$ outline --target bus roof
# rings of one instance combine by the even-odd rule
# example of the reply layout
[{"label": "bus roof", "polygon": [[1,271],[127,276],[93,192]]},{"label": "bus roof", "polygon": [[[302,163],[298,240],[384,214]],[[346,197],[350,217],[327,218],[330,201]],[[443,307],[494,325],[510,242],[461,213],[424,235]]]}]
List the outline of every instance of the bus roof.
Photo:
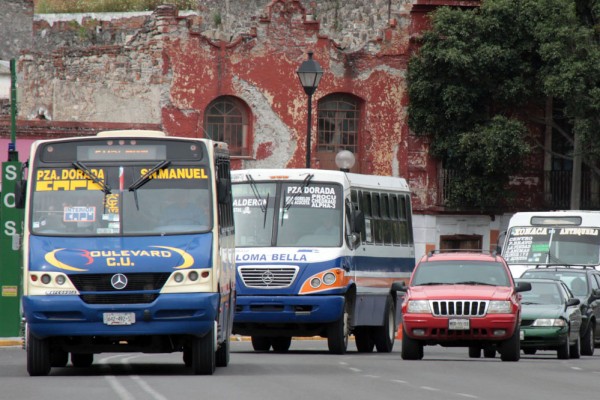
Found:
[{"label": "bus roof", "polygon": [[[600,211],[578,210],[558,210],[556,211],[530,212],[518,212],[512,216],[509,223],[509,227],[515,226],[550,225],[570,225],[593,226],[600,226]],[[538,223],[534,220],[532,223],[532,218],[538,219]],[[580,221],[580,223],[574,223],[574,221]],[[552,221],[554,217],[556,220]]]},{"label": "bus roof", "polygon": [[165,137],[166,135],[163,131],[149,130],[114,130],[112,131],[104,131],[98,132],[96,136],[101,137],[129,137],[133,136],[154,137]]},{"label": "bus roof", "polygon": [[236,170],[231,172],[233,182],[243,182],[247,180],[246,176],[250,175],[255,181],[281,180],[289,180],[302,181],[310,174],[314,175],[314,179],[320,181],[327,181],[343,183],[346,182],[349,187],[359,187],[373,189],[381,189],[403,191],[409,191],[409,187],[406,179],[400,177],[369,175],[359,174],[333,170],[282,168],[284,169],[252,169]]}]

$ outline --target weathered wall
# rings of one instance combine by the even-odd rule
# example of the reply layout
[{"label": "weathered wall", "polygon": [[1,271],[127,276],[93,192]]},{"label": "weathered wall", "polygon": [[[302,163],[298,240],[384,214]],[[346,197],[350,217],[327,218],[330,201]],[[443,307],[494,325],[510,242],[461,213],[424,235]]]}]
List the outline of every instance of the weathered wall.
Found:
[{"label": "weathered wall", "polygon": [[33,34],[32,36],[33,28],[31,22],[33,14],[33,0],[0,0],[0,60],[9,60],[18,56],[20,50],[30,48],[32,44]]}]

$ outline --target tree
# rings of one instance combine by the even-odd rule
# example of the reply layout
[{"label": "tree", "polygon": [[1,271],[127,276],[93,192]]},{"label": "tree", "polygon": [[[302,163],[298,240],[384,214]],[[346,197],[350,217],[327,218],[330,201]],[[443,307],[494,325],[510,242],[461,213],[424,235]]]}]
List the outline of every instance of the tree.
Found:
[{"label": "tree", "polygon": [[[600,134],[600,42],[594,28],[600,7],[592,1],[576,5],[572,0],[485,0],[479,8],[467,9],[440,8],[431,14],[432,28],[424,33],[419,51],[410,60],[408,70],[409,126],[415,133],[431,135],[431,154],[442,161],[444,167],[455,172],[448,188],[448,206],[458,208],[476,208],[487,212],[506,204],[506,186],[510,176],[520,170],[522,161],[531,148],[526,126],[531,123],[550,124],[552,129],[563,134],[571,141],[578,135],[585,151],[581,154],[583,161],[593,166],[600,155],[600,141],[596,140]],[[552,116],[544,116],[547,104],[551,104]]]}]

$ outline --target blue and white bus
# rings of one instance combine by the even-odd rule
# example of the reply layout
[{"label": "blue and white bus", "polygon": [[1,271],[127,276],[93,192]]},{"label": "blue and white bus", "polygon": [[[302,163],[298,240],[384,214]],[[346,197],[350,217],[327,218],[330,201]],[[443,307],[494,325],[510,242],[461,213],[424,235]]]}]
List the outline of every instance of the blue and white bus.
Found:
[{"label": "blue and white bus", "polygon": [[393,347],[398,321],[396,313],[397,295],[391,289],[392,282],[409,278],[415,262],[410,193],[406,180],[398,177],[370,176],[339,171],[308,169],[254,169],[232,171],[234,211],[236,238],[237,297],[233,333],[250,336],[255,351],[287,352],[294,336],[319,336],[327,338],[330,353],[343,354],[347,349],[349,335],[354,334],[358,351],[371,352],[376,347],[379,352],[390,352]]},{"label": "blue and white bus", "polygon": [[96,352],[183,353],[183,361],[196,374],[211,375],[217,366],[226,366],[229,361],[229,343],[232,326],[235,297],[234,229],[232,208],[229,152],[226,144],[202,139],[169,137],[159,131],[107,131],[95,136],[36,141],[32,144],[26,184],[23,248],[23,290],[22,305],[26,327],[27,368],[30,375],[47,375],[53,367],[66,367],[69,357],[73,367],[91,366]]}]

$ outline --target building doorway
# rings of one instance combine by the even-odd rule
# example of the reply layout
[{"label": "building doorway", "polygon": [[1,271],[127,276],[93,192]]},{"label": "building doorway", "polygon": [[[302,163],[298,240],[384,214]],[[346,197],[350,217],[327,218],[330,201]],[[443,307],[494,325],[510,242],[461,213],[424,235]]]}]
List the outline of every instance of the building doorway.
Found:
[{"label": "building doorway", "polygon": [[475,250],[482,251],[482,235],[444,235],[440,237],[440,250]]}]

